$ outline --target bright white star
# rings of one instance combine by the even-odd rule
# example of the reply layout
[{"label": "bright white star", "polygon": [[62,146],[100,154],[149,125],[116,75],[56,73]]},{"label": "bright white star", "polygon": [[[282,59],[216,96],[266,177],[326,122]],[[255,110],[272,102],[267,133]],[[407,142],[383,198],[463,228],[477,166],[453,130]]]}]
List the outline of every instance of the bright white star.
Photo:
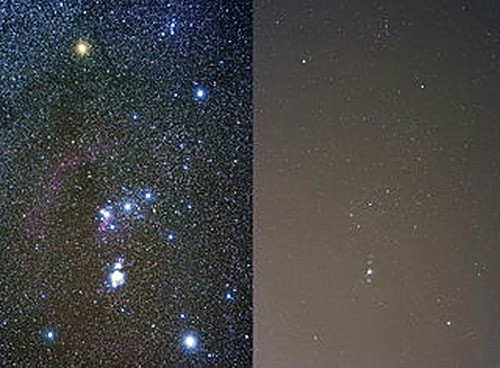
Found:
[{"label": "bright white star", "polygon": [[196,348],[198,342],[196,336],[193,335],[193,334],[189,334],[185,336],[184,341],[184,346],[189,349],[193,349]]},{"label": "bright white star", "polygon": [[118,270],[114,271],[110,274],[111,285],[113,288],[117,288],[123,285],[125,281],[125,276],[123,272]]}]

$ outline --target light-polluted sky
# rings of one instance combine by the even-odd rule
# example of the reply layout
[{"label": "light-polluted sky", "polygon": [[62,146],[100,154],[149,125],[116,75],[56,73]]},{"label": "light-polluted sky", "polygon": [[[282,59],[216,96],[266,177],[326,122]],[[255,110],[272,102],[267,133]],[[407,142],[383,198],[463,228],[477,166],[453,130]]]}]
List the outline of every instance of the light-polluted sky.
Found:
[{"label": "light-polluted sky", "polygon": [[495,367],[500,365],[500,290],[498,283],[500,260],[500,176],[499,115],[500,7],[492,2],[479,4],[469,1],[275,1],[255,1],[254,25],[255,145],[254,157],[255,367],[347,367],[351,368],[422,367]]}]

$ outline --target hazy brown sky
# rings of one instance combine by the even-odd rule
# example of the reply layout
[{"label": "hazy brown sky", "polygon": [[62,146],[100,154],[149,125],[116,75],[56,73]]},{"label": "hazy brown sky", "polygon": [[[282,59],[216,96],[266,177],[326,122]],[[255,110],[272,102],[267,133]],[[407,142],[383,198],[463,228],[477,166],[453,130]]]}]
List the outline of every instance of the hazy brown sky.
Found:
[{"label": "hazy brown sky", "polygon": [[347,367],[351,368],[430,367],[495,367],[500,365],[500,331],[499,326],[500,290],[498,283],[500,257],[499,186],[500,182],[499,115],[500,6],[494,4],[478,6],[475,2],[423,1],[275,1],[255,1],[254,29],[255,133],[254,194],[255,317],[254,354],[256,367]]}]

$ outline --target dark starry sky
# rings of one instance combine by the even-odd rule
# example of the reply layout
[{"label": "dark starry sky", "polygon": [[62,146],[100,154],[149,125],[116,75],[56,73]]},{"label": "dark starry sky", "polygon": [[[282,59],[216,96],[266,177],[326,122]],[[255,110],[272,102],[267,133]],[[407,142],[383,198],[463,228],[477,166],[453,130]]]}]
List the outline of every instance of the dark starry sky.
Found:
[{"label": "dark starry sky", "polygon": [[251,2],[245,1],[69,1],[4,1],[0,3],[0,181],[0,365],[14,367],[99,367],[185,367],[249,367],[252,355],[252,208],[252,45]]},{"label": "dark starry sky", "polygon": [[254,230],[255,274],[255,365],[259,367],[342,367],[354,368],[481,367],[500,367],[500,272],[500,127],[499,123],[500,5],[493,1],[303,1],[277,0],[255,2],[254,42],[255,125],[255,217]]}]

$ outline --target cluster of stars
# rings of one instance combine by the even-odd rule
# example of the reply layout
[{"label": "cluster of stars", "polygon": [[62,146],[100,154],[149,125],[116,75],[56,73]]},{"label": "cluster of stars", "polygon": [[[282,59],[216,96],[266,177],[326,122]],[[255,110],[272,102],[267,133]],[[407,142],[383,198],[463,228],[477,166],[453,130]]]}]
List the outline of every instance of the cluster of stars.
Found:
[{"label": "cluster of stars", "polygon": [[375,273],[374,264],[374,260],[373,256],[370,256],[366,259],[365,264],[365,269],[363,277],[366,284],[373,284],[373,278]]},{"label": "cluster of stars", "polygon": [[[115,203],[111,200],[108,200],[106,205],[101,208],[98,212],[99,228],[99,233],[103,236],[109,235],[109,233],[118,230],[118,222],[124,219],[128,219],[133,215],[135,215],[135,219],[139,219],[143,218],[143,214],[139,214],[143,208],[134,198],[126,197],[119,201],[119,204]],[[144,190],[140,192],[138,200],[147,207],[154,202],[155,196],[153,192],[149,190]]]},{"label": "cluster of stars", "polygon": [[123,261],[124,260],[120,259],[119,260],[113,263],[110,270],[108,277],[108,286],[113,290],[115,290],[125,285],[126,281],[126,274],[124,268]]}]

